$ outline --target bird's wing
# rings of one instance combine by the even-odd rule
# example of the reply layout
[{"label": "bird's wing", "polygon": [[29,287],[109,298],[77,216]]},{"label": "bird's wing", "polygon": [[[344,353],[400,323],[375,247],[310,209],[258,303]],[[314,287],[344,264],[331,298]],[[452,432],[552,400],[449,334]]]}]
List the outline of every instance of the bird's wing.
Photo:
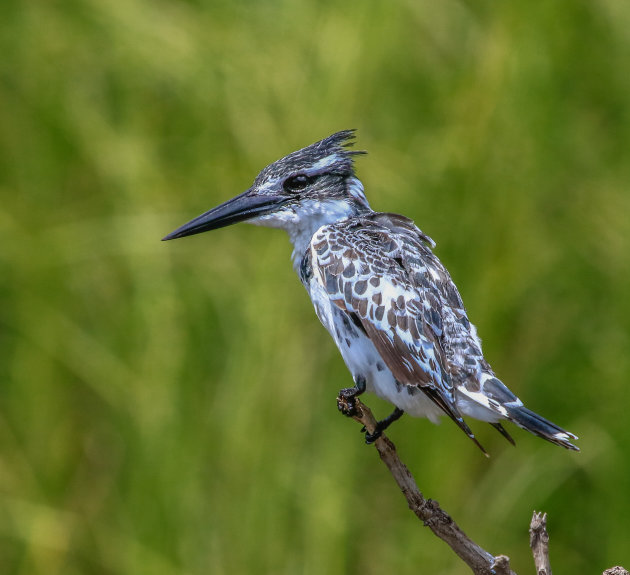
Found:
[{"label": "bird's wing", "polygon": [[427,254],[434,257],[427,245],[433,241],[419,231],[411,221],[401,216],[375,213],[369,216],[355,218],[320,228],[314,235],[310,245],[310,254],[313,276],[326,291],[334,304],[352,316],[361,325],[398,382],[421,389],[472,438],[472,433],[462,418],[456,406],[452,381],[447,366],[447,358],[440,342],[443,328],[439,296],[429,286],[432,273]]}]

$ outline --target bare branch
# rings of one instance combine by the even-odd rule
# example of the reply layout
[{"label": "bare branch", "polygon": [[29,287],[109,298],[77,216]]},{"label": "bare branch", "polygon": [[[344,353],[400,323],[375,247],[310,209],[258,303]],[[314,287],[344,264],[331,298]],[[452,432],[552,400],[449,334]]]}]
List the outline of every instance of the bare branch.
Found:
[{"label": "bare branch", "polygon": [[[494,556],[471,540],[439,505],[436,501],[424,498],[409,470],[399,458],[394,445],[385,435],[381,435],[374,443],[381,459],[385,463],[408,502],[409,507],[422,522],[438,537],[448,544],[455,553],[468,565],[475,575],[516,575],[510,568],[509,558],[504,555]],[[534,512],[530,525],[530,545],[538,575],[552,575],[549,559],[549,538],[546,528],[547,513]],[[377,421],[370,410],[357,398],[338,396],[337,401],[339,410],[362,424],[369,434],[373,434],[377,427]],[[623,567],[616,566],[605,571],[602,575],[630,575]]]},{"label": "bare branch", "polygon": [[[383,435],[374,442],[381,459],[385,463],[407,500],[409,507],[424,524],[432,530],[434,534],[447,543],[451,548],[471,569],[477,575],[516,575],[510,568],[508,557],[500,555],[496,557],[479,546],[466,535],[446,512],[439,506],[438,502],[425,498],[419,490],[413,477],[406,466],[400,460],[393,443]],[[368,432],[373,433],[376,428],[377,421],[370,410],[356,398],[350,399],[337,397],[338,406],[341,411],[352,416],[355,420],[364,425]]]},{"label": "bare branch", "polygon": [[552,575],[549,557],[549,547],[548,549],[549,537],[546,528],[546,523],[547,517],[546,513],[542,513],[534,512],[530,526],[530,545],[533,554],[535,566],[537,571],[537,575]]}]

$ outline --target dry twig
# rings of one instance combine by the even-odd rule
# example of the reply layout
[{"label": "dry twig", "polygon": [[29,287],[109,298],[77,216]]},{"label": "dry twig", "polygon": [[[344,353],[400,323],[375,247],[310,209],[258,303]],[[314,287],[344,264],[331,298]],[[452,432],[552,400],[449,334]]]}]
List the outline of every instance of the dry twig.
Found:
[{"label": "dry twig", "polygon": [[[436,501],[424,498],[408,469],[399,458],[394,445],[385,435],[381,435],[375,442],[381,460],[385,463],[407,500],[409,507],[424,524],[432,530],[434,534],[448,544],[455,553],[468,565],[475,575],[516,575],[510,568],[509,558],[504,555],[494,556],[471,540],[439,505]],[[552,575],[549,559],[549,538],[546,528],[546,513],[534,512],[530,525],[530,545],[538,575]],[[339,396],[337,400],[339,409],[363,425],[369,433],[374,433],[377,423],[371,411],[357,398],[350,399]],[[603,575],[630,575],[623,567],[613,567],[605,571]]]},{"label": "dry twig", "polygon": [[534,512],[530,526],[530,545],[533,554],[537,575],[552,575],[549,557],[549,547],[548,549],[549,537],[546,528],[546,523],[547,517],[546,513],[542,513]]},{"label": "dry twig", "polygon": [[[424,524],[432,530],[434,534],[447,543],[451,548],[471,569],[477,575],[515,575],[510,568],[508,557],[500,555],[496,557],[479,546],[466,535],[446,512],[441,508],[437,502],[430,499],[425,499],[419,490],[412,475],[399,458],[394,445],[388,438],[383,435],[375,443],[381,460],[385,463],[407,500],[409,507]],[[349,405],[347,398],[339,397],[337,401],[340,410],[345,413],[352,413],[352,418],[365,426],[368,432],[373,433],[376,427],[377,422],[370,410],[356,398],[352,400],[354,406]]]}]

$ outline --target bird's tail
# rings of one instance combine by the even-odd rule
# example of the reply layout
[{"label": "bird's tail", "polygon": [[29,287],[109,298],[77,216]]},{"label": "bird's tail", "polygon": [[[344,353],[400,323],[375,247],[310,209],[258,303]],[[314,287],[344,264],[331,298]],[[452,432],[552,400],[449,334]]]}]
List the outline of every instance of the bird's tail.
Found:
[{"label": "bird's tail", "polygon": [[565,430],[522,405],[504,404],[507,413],[508,419],[520,427],[550,442],[571,450],[579,451],[579,448],[573,444],[570,440],[577,440],[577,436]]}]

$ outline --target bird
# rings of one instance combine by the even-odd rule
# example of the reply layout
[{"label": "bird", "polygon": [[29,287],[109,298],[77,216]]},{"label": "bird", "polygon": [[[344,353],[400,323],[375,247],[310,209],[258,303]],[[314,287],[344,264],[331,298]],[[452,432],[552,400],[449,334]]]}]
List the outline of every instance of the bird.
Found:
[{"label": "bird", "polygon": [[580,451],[572,442],[578,437],[529,409],[495,374],[484,357],[476,327],[470,322],[459,291],[444,265],[434,253],[435,242],[407,217],[394,213],[373,211],[366,197],[363,184],[355,174],[355,158],[367,152],[353,150],[356,130],[343,130],[290,154],[265,167],[246,191],[198,216],[163,238],[168,241],[244,222],[286,231],[293,246],[291,258],[293,267],[311,299],[317,316],[334,340],[355,384],[340,391],[339,395],[351,402],[367,390],[394,405],[393,413],[379,422],[373,432],[364,431],[366,443],[373,443],[387,427],[405,413],[439,423],[441,416],[447,416],[488,456],[487,452],[475,437],[465,418],[471,418],[492,424],[512,445],[515,441],[501,423],[507,420],[539,437],[570,450]]}]

